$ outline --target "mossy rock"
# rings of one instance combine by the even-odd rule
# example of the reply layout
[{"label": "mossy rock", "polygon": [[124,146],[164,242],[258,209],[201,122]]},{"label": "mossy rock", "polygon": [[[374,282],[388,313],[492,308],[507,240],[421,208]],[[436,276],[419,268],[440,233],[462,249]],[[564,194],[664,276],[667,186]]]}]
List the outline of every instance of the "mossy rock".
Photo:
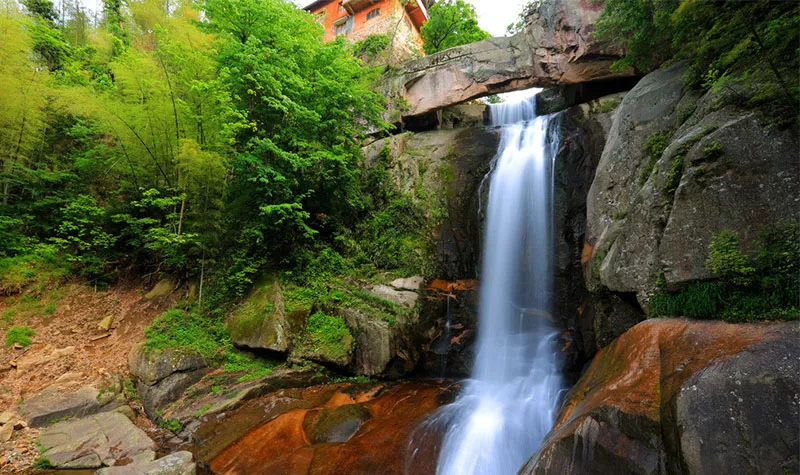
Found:
[{"label": "mossy rock", "polygon": [[229,318],[227,324],[232,341],[236,346],[254,349],[263,349],[283,353],[289,351],[295,339],[303,329],[308,313],[300,311],[286,312],[284,297],[278,279],[269,278],[257,285],[249,296]]},{"label": "mossy rock", "polygon": [[355,342],[352,334],[342,317],[328,315],[318,311],[309,317],[305,330],[296,342],[296,345],[292,351],[292,356],[306,359],[323,364],[330,364],[340,367],[346,367],[351,363]]}]

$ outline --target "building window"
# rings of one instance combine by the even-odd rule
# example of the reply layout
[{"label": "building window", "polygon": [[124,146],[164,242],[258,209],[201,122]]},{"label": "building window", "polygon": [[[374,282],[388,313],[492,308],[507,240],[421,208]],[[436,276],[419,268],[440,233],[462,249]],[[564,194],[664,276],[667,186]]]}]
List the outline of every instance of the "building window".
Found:
[{"label": "building window", "polygon": [[346,16],[341,18],[340,18],[334,22],[334,36],[345,35],[349,34],[352,30],[353,24],[353,16]]},{"label": "building window", "polygon": [[380,8],[375,8],[367,13],[366,20],[368,21],[377,17],[380,16]]}]

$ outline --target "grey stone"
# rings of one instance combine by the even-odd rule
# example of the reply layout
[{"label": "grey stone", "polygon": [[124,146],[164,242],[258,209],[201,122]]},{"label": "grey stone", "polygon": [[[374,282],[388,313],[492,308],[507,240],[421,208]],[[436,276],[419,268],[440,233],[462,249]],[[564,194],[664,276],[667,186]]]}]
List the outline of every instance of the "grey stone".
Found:
[{"label": "grey stone", "polygon": [[182,395],[185,390],[194,383],[201,379],[205,372],[206,363],[204,358],[196,351],[184,349],[151,349],[140,344],[133,347],[129,355],[129,365],[131,374],[136,380],[137,391],[142,399],[142,404],[149,417],[155,418],[157,413]]},{"label": "grey stone", "polygon": [[137,463],[116,467],[108,467],[100,469],[95,472],[96,475],[196,475],[196,465],[193,461],[193,456],[191,452],[185,451],[179,451],[150,462]]},{"label": "grey stone", "polygon": [[416,292],[397,290],[391,287],[384,285],[377,285],[366,288],[367,293],[379,298],[390,301],[405,308],[413,308],[417,301],[419,296]]},{"label": "grey stone", "polygon": [[112,398],[101,397],[101,392],[92,385],[85,386],[75,390],[66,387],[63,391],[55,384],[47,387],[32,397],[20,404],[19,410],[23,414],[28,425],[32,427],[39,427],[46,426],[54,420],[66,417],[82,417],[114,409],[119,405],[114,398],[115,392],[104,392],[103,394],[110,394]]},{"label": "grey stone", "polygon": [[143,430],[137,427],[122,414],[110,412],[99,415],[94,415],[81,419],[58,422],[41,433],[38,440],[42,454],[55,468],[96,468],[113,465],[119,460],[127,458],[141,460],[154,460],[156,445],[146,435]]},{"label": "grey stone", "polygon": [[204,369],[199,369],[193,371],[177,372],[170,375],[153,385],[147,385],[140,381],[137,382],[137,390],[142,400],[142,404],[145,411],[151,418],[156,418],[159,411],[163,409],[171,403],[181,397],[187,388],[201,379],[205,373]]},{"label": "grey stone", "polygon": [[415,291],[419,291],[425,279],[421,276],[414,276],[406,278],[400,278],[396,279],[388,284],[396,289],[405,290]]},{"label": "grey stone", "polygon": [[[713,90],[700,97],[685,90],[681,83],[682,66],[675,66],[649,74],[624,98],[617,112],[587,200],[587,239],[592,254],[584,265],[584,274],[590,291],[635,292],[641,308],[648,311],[650,297],[657,290],[659,277],[663,273],[667,288],[714,277],[705,265],[713,235],[727,229],[736,230],[746,245],[754,240],[762,227],[769,224],[800,219],[800,170],[797,166],[796,153],[800,146],[795,130],[765,129],[756,113],[729,106],[719,108]],[[646,155],[647,139],[659,133],[667,145],[665,151],[653,160]]]},{"label": "grey stone", "polygon": [[232,341],[237,346],[255,349],[264,349],[284,353],[288,352],[291,348],[293,341],[304,328],[307,315],[302,312],[286,312],[280,285],[277,279],[271,279],[266,282],[258,285],[227,322]]},{"label": "grey stone", "polygon": [[136,379],[148,385],[152,385],[177,372],[192,371],[206,367],[206,363],[202,355],[193,350],[176,348],[164,349],[157,349],[149,348],[140,343],[131,348],[129,356],[129,370]]},{"label": "grey stone", "polygon": [[735,473],[748,474],[771,473],[790,473],[798,468],[800,461],[800,378],[800,324],[787,324],[781,338],[757,344],[729,359],[695,373],[682,386],[677,402],[675,425],[670,432],[681,451],[682,467],[692,474],[708,474]]}]

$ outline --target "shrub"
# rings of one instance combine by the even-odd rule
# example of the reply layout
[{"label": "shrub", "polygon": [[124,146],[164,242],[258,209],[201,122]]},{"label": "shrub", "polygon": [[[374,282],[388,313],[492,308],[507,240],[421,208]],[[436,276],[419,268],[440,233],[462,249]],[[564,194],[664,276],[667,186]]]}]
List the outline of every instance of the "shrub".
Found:
[{"label": "shrub", "polygon": [[41,244],[22,254],[12,257],[0,258],[0,295],[11,295],[29,288],[39,293],[48,287],[56,286],[68,276],[71,269],[70,265],[61,256],[55,246],[51,245]]},{"label": "shrub", "polygon": [[202,316],[195,312],[188,312],[178,309],[171,309],[164,313],[155,320],[152,325],[145,330],[147,341],[146,346],[153,348],[184,348],[196,350],[205,357],[211,359],[218,359],[222,357],[225,351],[231,344],[225,327],[220,318]]},{"label": "shrub", "polygon": [[6,333],[5,346],[10,347],[16,343],[22,346],[27,346],[31,344],[31,337],[35,336],[35,332],[32,328],[25,326],[15,326],[8,329]]},{"label": "shrub", "polygon": [[731,230],[725,230],[715,235],[709,247],[709,255],[705,265],[718,277],[713,281],[692,283],[675,292],[659,291],[651,299],[650,308],[652,315],[669,316],[684,316],[696,318],[719,318],[730,321],[747,321],[769,319],[792,320],[800,318],[800,288],[800,222],[767,225],[760,231],[753,253],[741,252],[738,234]]}]

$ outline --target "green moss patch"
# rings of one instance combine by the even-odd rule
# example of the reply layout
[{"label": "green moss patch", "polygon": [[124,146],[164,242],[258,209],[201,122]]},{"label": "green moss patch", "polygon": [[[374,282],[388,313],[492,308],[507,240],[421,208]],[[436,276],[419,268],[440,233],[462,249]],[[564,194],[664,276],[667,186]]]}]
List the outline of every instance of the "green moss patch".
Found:
[{"label": "green moss patch", "polygon": [[349,358],[354,345],[354,339],[343,318],[329,315],[318,311],[310,316],[306,328],[297,345],[297,349],[301,354],[318,356],[331,362],[341,361]]}]

